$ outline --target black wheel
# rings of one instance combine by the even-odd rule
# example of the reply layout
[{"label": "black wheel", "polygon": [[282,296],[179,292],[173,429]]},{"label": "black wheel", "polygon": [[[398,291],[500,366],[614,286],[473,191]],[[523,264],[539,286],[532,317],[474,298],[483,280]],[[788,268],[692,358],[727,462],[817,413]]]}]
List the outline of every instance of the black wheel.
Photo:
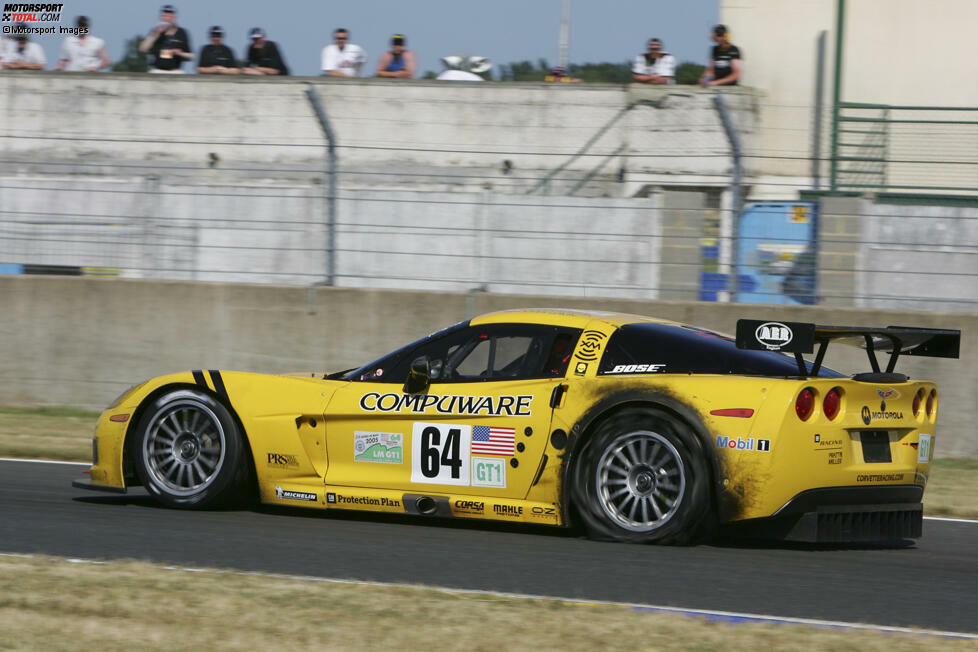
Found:
[{"label": "black wheel", "polygon": [[231,504],[242,496],[250,472],[250,462],[243,436],[229,410],[209,395],[193,389],[178,389],[165,394],[154,400],[143,413],[131,444],[130,454],[141,481],[151,495],[162,503],[174,507],[211,507]]},{"label": "black wheel", "polygon": [[709,525],[711,513],[709,468],[702,445],[687,425],[669,413],[655,407],[624,409],[602,422],[577,455],[571,476],[574,503],[591,537],[596,539],[671,544],[685,544],[694,541]]}]

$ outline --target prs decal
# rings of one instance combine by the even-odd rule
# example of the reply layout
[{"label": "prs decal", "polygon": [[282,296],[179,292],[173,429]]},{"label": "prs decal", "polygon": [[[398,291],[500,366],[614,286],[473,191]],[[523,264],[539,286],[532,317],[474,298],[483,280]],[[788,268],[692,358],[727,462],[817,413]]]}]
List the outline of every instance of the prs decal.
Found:
[{"label": "prs decal", "polygon": [[418,414],[435,412],[448,415],[524,416],[531,416],[532,395],[502,396],[422,395],[417,395],[371,392],[362,396],[359,403],[361,409],[368,412],[408,412]]}]

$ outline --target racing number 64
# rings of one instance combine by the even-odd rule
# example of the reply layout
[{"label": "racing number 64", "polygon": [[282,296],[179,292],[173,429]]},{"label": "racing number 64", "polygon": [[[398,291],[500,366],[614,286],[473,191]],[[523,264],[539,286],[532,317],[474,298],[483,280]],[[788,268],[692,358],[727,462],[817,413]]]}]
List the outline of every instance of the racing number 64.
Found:
[{"label": "racing number 64", "polygon": [[469,463],[471,435],[471,426],[455,424],[425,423],[413,423],[412,444],[412,482],[436,484],[469,485]]}]

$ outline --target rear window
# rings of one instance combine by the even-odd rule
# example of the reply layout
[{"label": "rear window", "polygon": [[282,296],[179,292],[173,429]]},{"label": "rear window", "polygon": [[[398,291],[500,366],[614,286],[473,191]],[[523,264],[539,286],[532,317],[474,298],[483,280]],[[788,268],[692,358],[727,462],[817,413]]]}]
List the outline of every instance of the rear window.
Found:
[{"label": "rear window", "polygon": [[[645,373],[679,373],[734,374],[772,376],[798,376],[798,368],[794,358],[781,353],[737,349],[734,339],[713,332],[688,326],[648,323],[636,323],[622,326],[610,338],[598,370],[598,375],[611,375]],[[825,377],[842,377],[838,372],[822,367],[818,375]],[[806,366],[811,369],[810,361]]]}]

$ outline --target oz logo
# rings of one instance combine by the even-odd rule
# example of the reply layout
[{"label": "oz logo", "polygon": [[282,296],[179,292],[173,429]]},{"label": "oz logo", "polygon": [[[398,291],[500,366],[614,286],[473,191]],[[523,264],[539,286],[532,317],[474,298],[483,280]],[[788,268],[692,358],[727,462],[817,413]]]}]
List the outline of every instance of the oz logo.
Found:
[{"label": "oz logo", "polygon": [[792,330],[784,324],[776,322],[769,322],[759,325],[755,331],[755,336],[758,342],[762,344],[769,350],[779,350],[791,342],[793,338]]}]

